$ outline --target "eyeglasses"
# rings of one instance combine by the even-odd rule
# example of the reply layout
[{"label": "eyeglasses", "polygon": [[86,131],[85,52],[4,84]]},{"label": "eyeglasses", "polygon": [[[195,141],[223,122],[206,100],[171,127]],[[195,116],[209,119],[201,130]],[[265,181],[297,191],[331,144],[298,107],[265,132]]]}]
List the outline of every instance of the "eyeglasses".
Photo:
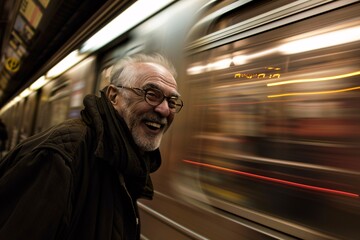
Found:
[{"label": "eyeglasses", "polygon": [[154,88],[143,89],[130,87],[120,86],[122,85],[118,85],[115,87],[131,90],[135,93],[140,96],[144,96],[144,100],[150,105],[155,107],[156,106],[160,105],[164,100],[165,99],[167,100],[169,108],[171,112],[176,113],[180,112],[183,106],[183,102],[179,97],[175,96],[165,96],[163,92],[161,90]]}]

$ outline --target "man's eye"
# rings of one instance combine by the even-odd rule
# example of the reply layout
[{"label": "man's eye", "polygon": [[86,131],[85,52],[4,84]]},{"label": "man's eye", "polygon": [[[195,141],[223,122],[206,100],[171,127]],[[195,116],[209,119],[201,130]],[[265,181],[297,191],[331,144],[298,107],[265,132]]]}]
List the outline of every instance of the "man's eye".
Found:
[{"label": "man's eye", "polygon": [[168,106],[171,108],[175,108],[177,104],[177,100],[175,99],[168,99]]},{"label": "man's eye", "polygon": [[146,94],[147,98],[152,99],[161,99],[162,97],[162,96],[161,92],[154,90],[147,90]]},{"label": "man's eye", "polygon": [[147,90],[147,95],[152,97],[156,97],[157,96],[156,92],[155,92],[151,90],[149,90],[148,92]]}]

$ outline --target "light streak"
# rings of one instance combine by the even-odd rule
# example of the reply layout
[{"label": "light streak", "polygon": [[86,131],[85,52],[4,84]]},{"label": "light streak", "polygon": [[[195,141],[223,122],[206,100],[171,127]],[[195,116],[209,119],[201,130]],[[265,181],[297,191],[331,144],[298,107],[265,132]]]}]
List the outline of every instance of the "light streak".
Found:
[{"label": "light streak", "polygon": [[280,82],[272,83],[267,84],[268,87],[273,86],[281,85],[298,83],[311,82],[325,81],[332,80],[340,79],[354,76],[359,75],[360,75],[360,71],[355,71],[357,72],[353,72],[340,75],[324,77],[319,78],[305,79],[301,79],[289,80]]},{"label": "light streak", "polygon": [[242,171],[232,169],[218,166],[210,164],[202,163],[189,160],[182,160],[186,163],[199,166],[218,170],[235,174],[263,180],[282,184],[286,185],[305,189],[322,192],[328,193],[345,196],[349,197],[358,198],[359,194],[332,189],[315,186],[299,183],[281,179],[269,177]]},{"label": "light streak", "polygon": [[312,92],[306,92],[288,93],[281,94],[269,95],[268,98],[284,97],[289,96],[298,96],[309,95],[326,94],[340,93],[343,92],[351,91],[355,90],[360,89],[360,86],[358,86],[356,87],[343,89],[333,90],[326,91]]}]

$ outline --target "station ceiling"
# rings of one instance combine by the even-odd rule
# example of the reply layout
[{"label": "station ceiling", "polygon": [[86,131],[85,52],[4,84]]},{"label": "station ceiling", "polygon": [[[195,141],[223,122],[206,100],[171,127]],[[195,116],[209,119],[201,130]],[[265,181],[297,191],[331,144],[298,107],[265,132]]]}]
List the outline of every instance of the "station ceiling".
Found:
[{"label": "station ceiling", "polygon": [[4,0],[0,0],[0,54],[1,58],[0,65],[0,108],[17,95],[25,88],[29,86],[45,63],[60,50],[69,39],[73,38],[75,34],[82,26],[107,5],[112,4],[123,5],[132,1],[106,0]]}]

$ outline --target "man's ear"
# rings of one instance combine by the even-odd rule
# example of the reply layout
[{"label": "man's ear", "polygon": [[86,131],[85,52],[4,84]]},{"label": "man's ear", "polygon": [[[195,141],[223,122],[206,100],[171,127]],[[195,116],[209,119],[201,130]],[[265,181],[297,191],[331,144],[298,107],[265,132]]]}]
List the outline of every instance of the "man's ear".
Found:
[{"label": "man's ear", "polygon": [[116,104],[118,100],[117,95],[118,97],[118,90],[115,86],[111,85],[109,85],[108,89],[107,87],[106,95],[113,105],[115,105]]}]

